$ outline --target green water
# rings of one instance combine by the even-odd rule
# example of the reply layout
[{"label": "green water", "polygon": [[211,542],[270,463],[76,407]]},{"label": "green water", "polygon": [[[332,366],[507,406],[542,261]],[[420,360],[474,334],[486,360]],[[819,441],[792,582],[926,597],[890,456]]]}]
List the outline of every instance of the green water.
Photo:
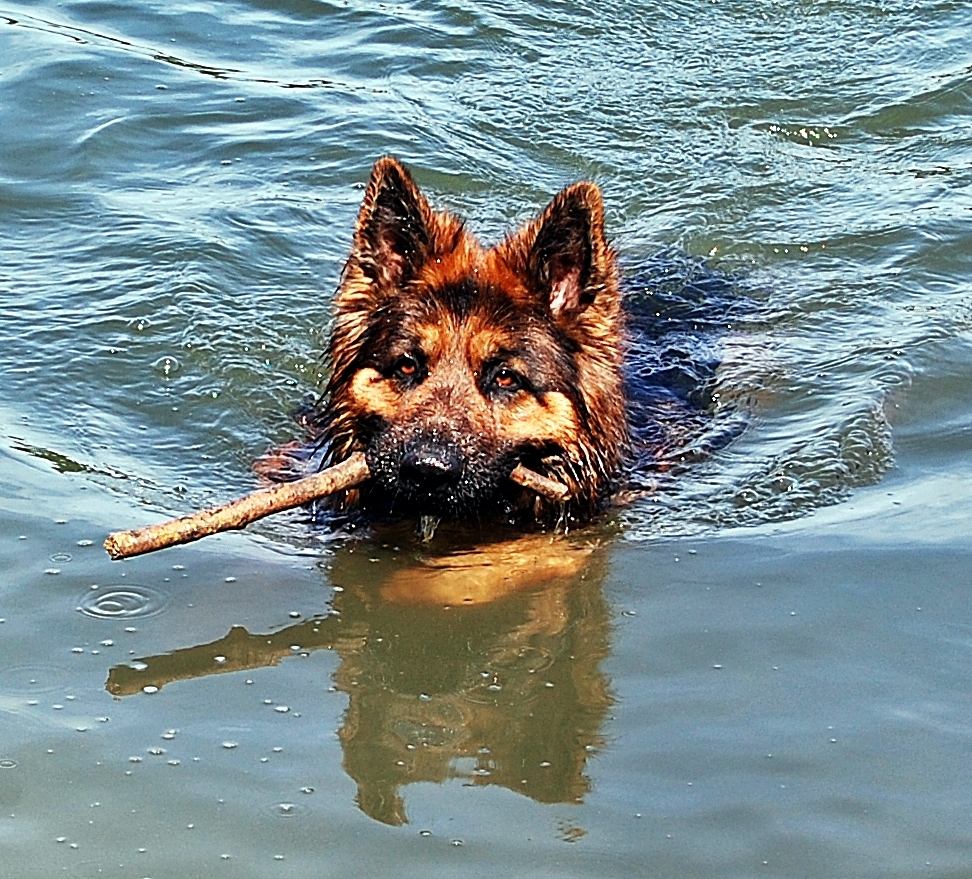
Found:
[{"label": "green water", "polygon": [[[21,877],[589,876],[967,876],[972,870],[972,606],[969,601],[972,504],[972,7],[962,3],[483,3],[0,3],[0,874]],[[524,587],[462,606],[406,531],[345,545],[288,513],[246,531],[118,564],[100,549],[105,535],[251,491],[253,459],[296,434],[288,413],[318,388],[330,306],[371,162],[388,152],[407,162],[434,205],[459,212],[488,241],[536,213],[564,183],[593,178],[604,190],[609,234],[630,272],[659,251],[683,252],[735,277],[753,312],[718,339],[719,404],[746,413],[741,435],[617,517],[552,547],[528,544],[504,557],[470,553],[450,583],[471,592],[487,563]]]}]

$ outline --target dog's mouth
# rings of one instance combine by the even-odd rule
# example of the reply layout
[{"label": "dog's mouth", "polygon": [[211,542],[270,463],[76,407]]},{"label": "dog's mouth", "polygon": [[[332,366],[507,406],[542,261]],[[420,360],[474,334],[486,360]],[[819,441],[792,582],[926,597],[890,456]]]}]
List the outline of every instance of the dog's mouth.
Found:
[{"label": "dog's mouth", "polygon": [[508,478],[517,461],[506,455],[491,456],[453,441],[434,436],[420,436],[403,442],[380,437],[367,446],[366,455],[372,477],[367,503],[374,510],[390,517],[432,517],[452,520],[478,516],[484,512],[502,508],[509,491]]}]

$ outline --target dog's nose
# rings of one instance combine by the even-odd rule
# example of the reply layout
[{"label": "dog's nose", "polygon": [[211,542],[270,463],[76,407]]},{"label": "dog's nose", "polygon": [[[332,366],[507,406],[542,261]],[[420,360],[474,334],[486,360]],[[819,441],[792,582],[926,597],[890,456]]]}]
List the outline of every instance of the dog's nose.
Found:
[{"label": "dog's nose", "polygon": [[406,449],[401,462],[400,475],[402,480],[428,492],[454,486],[462,475],[463,459],[457,449],[446,445],[423,442]]}]

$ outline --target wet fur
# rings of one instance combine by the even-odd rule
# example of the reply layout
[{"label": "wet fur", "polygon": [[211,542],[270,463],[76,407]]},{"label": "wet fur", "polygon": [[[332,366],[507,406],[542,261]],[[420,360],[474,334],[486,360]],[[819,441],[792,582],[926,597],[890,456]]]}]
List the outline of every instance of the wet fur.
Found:
[{"label": "wet fur", "polygon": [[[382,158],[374,166],[358,218],[352,248],[336,298],[333,331],[328,350],[331,372],[322,407],[313,420],[325,439],[328,462],[342,461],[355,451],[364,451],[374,478],[336,500],[339,508],[359,510],[372,518],[397,518],[417,515],[541,525],[571,524],[592,518],[614,490],[629,443],[623,377],[624,322],[615,255],[604,237],[602,200],[596,185],[580,182],[561,191],[538,218],[493,247],[484,247],[455,215],[433,211],[405,168],[392,158]],[[513,484],[507,477],[518,462],[568,485],[571,499],[565,504],[549,501]]]}]

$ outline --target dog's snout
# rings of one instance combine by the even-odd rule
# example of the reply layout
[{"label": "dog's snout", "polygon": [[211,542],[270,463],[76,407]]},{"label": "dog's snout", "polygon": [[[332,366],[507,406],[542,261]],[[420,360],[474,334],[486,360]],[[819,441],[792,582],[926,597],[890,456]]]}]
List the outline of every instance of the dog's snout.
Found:
[{"label": "dog's snout", "polygon": [[420,442],[406,449],[401,462],[400,477],[405,481],[415,486],[430,492],[439,489],[455,486],[461,477],[463,469],[463,459],[458,450],[451,446],[436,443]]}]

